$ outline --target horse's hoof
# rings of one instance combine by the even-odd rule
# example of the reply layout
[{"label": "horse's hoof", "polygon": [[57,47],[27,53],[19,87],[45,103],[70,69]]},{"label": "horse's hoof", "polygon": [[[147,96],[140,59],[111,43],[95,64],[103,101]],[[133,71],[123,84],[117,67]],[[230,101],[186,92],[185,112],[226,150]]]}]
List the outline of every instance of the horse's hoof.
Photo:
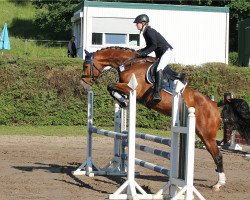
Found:
[{"label": "horse's hoof", "polygon": [[128,100],[124,100],[126,101],[119,102],[119,104],[121,108],[125,108],[129,106],[129,101]]},{"label": "horse's hoof", "polygon": [[226,182],[224,181],[220,181],[222,182],[219,182],[213,186],[213,190],[216,191],[220,191],[220,187],[225,185]]},{"label": "horse's hoof", "polygon": [[222,172],[217,175],[219,175],[219,179],[217,183],[213,186],[214,191],[219,191],[221,186],[224,186],[226,183],[226,177],[224,173]]},{"label": "horse's hoof", "polygon": [[222,186],[217,184],[212,187],[214,191],[218,192],[219,190],[220,192],[220,187]]}]

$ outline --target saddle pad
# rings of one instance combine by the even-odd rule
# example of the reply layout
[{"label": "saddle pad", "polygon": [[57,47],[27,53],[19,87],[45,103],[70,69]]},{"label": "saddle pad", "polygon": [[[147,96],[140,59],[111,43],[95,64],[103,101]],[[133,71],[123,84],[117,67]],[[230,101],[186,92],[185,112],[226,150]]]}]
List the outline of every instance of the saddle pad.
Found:
[{"label": "saddle pad", "polygon": [[[164,91],[172,95],[174,87],[174,80],[170,79],[166,76],[166,72],[165,74],[163,69],[163,77],[161,85],[163,91]],[[151,72],[152,72],[151,67],[152,69],[153,63],[148,69],[146,73],[146,79],[150,84],[154,85],[155,81],[155,77],[154,76]],[[182,83],[186,86],[187,83],[185,82]],[[186,87],[184,87],[183,92],[185,88]]]}]

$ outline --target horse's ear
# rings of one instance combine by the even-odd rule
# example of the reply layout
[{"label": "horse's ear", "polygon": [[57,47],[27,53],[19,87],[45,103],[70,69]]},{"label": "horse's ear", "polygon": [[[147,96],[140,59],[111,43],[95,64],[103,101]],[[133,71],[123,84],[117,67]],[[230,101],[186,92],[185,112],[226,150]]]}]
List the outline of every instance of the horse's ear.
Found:
[{"label": "horse's ear", "polygon": [[93,55],[93,53],[89,52],[85,49],[84,52],[85,50],[85,57],[87,58],[91,58]]},{"label": "horse's ear", "polygon": [[90,52],[88,52],[85,48],[84,51],[86,55],[86,56],[90,56]]}]

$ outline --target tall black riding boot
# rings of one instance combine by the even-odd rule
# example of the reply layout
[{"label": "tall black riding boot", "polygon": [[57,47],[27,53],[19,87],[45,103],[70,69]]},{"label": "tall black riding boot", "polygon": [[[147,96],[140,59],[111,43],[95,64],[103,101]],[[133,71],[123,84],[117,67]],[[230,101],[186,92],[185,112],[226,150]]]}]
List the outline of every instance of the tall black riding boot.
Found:
[{"label": "tall black riding boot", "polygon": [[161,97],[160,93],[161,89],[162,75],[162,70],[160,70],[156,72],[156,78],[155,76],[156,80],[155,80],[154,95],[153,100],[157,102],[161,101]]}]

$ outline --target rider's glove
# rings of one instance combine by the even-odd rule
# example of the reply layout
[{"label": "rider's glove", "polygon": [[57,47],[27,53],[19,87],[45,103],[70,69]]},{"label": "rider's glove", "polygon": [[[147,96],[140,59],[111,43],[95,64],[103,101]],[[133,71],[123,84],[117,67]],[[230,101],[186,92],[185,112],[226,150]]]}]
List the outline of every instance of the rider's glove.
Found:
[{"label": "rider's glove", "polygon": [[137,57],[146,57],[148,55],[142,52],[144,51],[138,50],[137,50],[136,53],[137,53]]}]

